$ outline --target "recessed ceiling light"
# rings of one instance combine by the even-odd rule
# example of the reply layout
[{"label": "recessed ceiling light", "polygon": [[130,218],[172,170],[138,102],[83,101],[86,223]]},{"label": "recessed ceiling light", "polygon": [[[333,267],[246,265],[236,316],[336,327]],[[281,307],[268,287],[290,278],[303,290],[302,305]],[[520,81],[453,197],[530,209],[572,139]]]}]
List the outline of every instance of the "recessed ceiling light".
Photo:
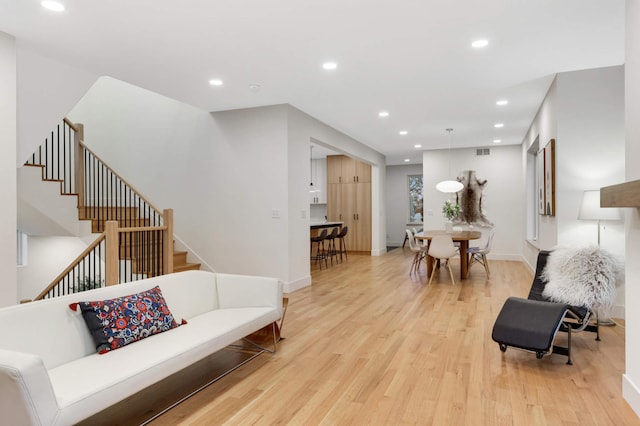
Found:
[{"label": "recessed ceiling light", "polygon": [[404,136],[405,135],[409,134],[408,133],[408,131],[406,130],[402,130],[398,132],[400,133],[399,134]]},{"label": "recessed ceiling light", "polygon": [[423,146],[421,144],[418,144],[414,145],[414,148],[420,148]]},{"label": "recessed ceiling light", "polygon": [[406,158],[408,159],[404,159],[404,162],[410,162],[410,159]]},{"label": "recessed ceiling light", "polygon": [[213,86],[219,86],[223,85],[223,81],[219,79],[213,79],[209,81],[209,84]]},{"label": "recessed ceiling light", "polygon": [[485,47],[489,44],[488,40],[484,39],[480,39],[472,42],[472,47],[477,48],[481,48]]},{"label": "recessed ceiling light", "polygon": [[326,62],[321,66],[326,70],[335,70],[337,67],[337,63],[333,62]]},{"label": "recessed ceiling light", "polygon": [[503,99],[496,101],[496,105],[501,106],[507,105],[508,104],[508,100],[504,99]]},{"label": "recessed ceiling light", "polygon": [[494,124],[494,127],[497,128],[503,128],[504,126],[504,124],[502,123],[498,123]]},{"label": "recessed ceiling light", "polygon": [[389,112],[385,111],[382,111],[378,113],[378,116],[381,117],[387,117],[389,116]]},{"label": "recessed ceiling light", "polygon": [[500,139],[494,139],[493,142],[494,144],[498,144],[502,142],[501,141]]},{"label": "recessed ceiling light", "polygon": [[65,8],[63,4],[56,1],[46,0],[41,2],[41,5],[45,8],[49,10],[60,12],[65,10]]}]

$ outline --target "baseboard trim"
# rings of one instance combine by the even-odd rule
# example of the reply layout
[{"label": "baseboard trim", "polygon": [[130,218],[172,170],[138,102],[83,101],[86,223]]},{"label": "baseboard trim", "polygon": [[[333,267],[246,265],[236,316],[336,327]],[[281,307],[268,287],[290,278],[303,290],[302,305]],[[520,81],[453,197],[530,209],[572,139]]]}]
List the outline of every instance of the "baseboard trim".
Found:
[{"label": "baseboard trim", "polygon": [[616,318],[625,319],[625,307],[622,305],[616,305],[612,307],[611,316],[612,318]]},{"label": "baseboard trim", "polygon": [[307,276],[302,278],[294,281],[288,282],[283,284],[283,293],[291,293],[306,287],[311,286],[312,283],[310,274]]},{"label": "baseboard trim", "polygon": [[640,417],[640,391],[638,387],[632,381],[627,374],[623,374],[622,379],[622,394],[624,398],[637,415]]},{"label": "baseboard trim", "polygon": [[384,254],[387,252],[386,247],[385,248],[377,249],[372,250],[371,252],[371,256],[379,256]]}]

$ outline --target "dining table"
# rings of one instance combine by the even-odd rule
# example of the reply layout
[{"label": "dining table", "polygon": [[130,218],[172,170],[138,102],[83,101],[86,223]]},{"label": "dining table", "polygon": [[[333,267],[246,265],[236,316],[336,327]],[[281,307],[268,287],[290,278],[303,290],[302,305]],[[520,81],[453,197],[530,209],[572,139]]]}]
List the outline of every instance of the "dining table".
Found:
[{"label": "dining table", "polygon": [[[450,231],[442,230],[425,230],[415,234],[415,239],[424,241],[427,246],[427,252],[432,238],[437,235],[450,235],[454,243],[459,243],[460,261],[460,279],[466,279],[469,262],[467,251],[469,247],[469,241],[473,240],[480,239],[482,235],[481,231],[471,230]],[[432,256],[426,256],[427,270],[427,276],[430,276],[433,271],[434,264]]]}]

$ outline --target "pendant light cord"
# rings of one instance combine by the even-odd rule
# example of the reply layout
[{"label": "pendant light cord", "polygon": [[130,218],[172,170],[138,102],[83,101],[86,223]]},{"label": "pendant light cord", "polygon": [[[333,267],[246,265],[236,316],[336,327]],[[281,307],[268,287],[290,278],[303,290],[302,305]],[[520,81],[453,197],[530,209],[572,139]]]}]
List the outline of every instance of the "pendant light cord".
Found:
[{"label": "pendant light cord", "polygon": [[449,164],[448,171],[448,176],[451,177],[451,148],[452,134],[453,128],[446,128],[445,130],[449,133],[449,137],[448,154],[448,160]]}]

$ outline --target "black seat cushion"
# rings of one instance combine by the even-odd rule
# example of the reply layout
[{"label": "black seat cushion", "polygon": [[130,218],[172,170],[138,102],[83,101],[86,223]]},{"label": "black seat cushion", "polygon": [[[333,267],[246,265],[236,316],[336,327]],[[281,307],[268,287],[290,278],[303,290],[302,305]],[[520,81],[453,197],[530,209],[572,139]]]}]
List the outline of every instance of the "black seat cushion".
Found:
[{"label": "black seat cushion", "polygon": [[495,322],[491,338],[498,343],[538,352],[549,352],[552,347],[553,340],[569,306],[566,304],[510,297],[503,306]]}]

